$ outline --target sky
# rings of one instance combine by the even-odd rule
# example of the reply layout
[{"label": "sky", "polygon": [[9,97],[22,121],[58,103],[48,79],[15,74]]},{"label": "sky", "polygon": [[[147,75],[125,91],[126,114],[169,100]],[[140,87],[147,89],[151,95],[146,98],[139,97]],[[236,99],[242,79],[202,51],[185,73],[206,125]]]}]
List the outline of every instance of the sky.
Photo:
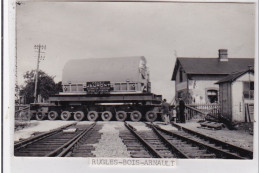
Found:
[{"label": "sky", "polygon": [[73,59],[117,57],[132,56],[145,56],[149,65],[152,88],[152,92],[156,94],[161,94],[168,100],[172,100],[175,94],[174,81],[170,81],[173,71],[176,57],[209,57],[216,58],[218,55],[218,49],[228,49],[228,56],[234,58],[251,58],[255,56],[255,4],[219,3],[179,3],[115,2],[24,2],[16,6],[17,32],[17,58],[18,84],[22,86],[24,72],[36,69],[37,55],[34,49],[34,44],[41,44],[46,45],[45,58],[40,64],[40,69],[44,71],[48,74],[55,77],[55,82],[61,81],[62,71],[63,67],[68,60]]}]

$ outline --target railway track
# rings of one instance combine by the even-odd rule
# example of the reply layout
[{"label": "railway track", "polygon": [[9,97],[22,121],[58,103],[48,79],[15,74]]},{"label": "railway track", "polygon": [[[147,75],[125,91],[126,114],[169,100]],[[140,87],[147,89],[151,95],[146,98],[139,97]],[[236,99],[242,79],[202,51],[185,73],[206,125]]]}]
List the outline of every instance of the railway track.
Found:
[{"label": "railway track", "polygon": [[[253,156],[251,152],[221,141],[216,140],[211,137],[209,138],[204,135],[204,138],[201,134],[193,135],[195,134],[190,134],[184,131],[169,131],[151,123],[145,123],[151,130],[141,131],[136,130],[134,126],[130,125],[129,123],[125,123],[125,125],[132,135],[129,139],[132,141],[137,140],[141,144],[134,147],[135,143],[125,143],[127,147],[131,150],[136,149],[135,153],[141,150],[145,150],[148,154],[144,153],[146,157],[163,158],[190,158],[213,159],[249,159]],[[139,154],[140,158],[143,156]]]},{"label": "railway track", "polygon": [[215,147],[221,150],[223,150],[229,153],[232,153],[232,155],[236,155],[235,158],[236,159],[253,159],[253,151],[248,150],[234,145],[220,140],[204,134],[202,134],[198,132],[181,126],[175,123],[172,123],[172,125],[182,131],[180,132],[182,136],[188,137],[188,138],[197,140],[199,142],[204,143],[213,147]]},{"label": "railway track", "polygon": [[124,142],[126,141],[123,137],[123,141],[126,145],[128,150],[130,149],[131,157],[146,158],[176,158],[178,154],[170,143],[166,143],[168,142],[162,140],[151,130],[152,131],[148,131],[138,132],[133,126],[126,122],[125,121],[125,125],[127,129],[131,132],[132,136],[128,135],[131,137],[126,139],[131,141]]},{"label": "railway track", "polygon": [[71,156],[76,150],[81,143],[86,141],[87,136],[88,136],[96,125],[96,123],[92,123],[91,125],[82,125],[74,123],[75,124],[68,125],[36,136],[24,141],[15,144],[14,149],[14,155],[17,156],[26,156],[49,157],[62,157]]},{"label": "railway track", "polygon": [[[222,158],[227,159],[253,159],[253,152],[227,143],[203,134],[191,130],[183,127],[177,124],[172,124],[180,130],[172,131],[166,130],[152,123],[140,123],[140,127],[138,123],[129,122],[125,122],[125,130],[121,130],[119,135],[123,142],[126,146],[132,158],[205,158],[218,159]],[[96,144],[102,135],[99,131],[103,126],[100,124],[96,125],[96,123],[89,124],[73,123],[48,132],[42,133],[28,139],[21,141],[15,143],[14,150],[14,156],[21,156],[52,157],[95,157],[92,152],[95,148],[92,144]],[[143,129],[145,125],[148,126]]]},{"label": "railway track", "polygon": [[245,154],[241,155],[237,152],[236,148],[231,149],[226,146],[224,146],[225,142],[222,142],[223,145],[220,145],[221,140],[217,143],[213,141],[214,138],[211,137],[212,140],[210,140],[206,137],[199,136],[191,135],[183,131],[170,131],[163,129],[158,126],[151,124],[146,124],[151,127],[154,131],[157,131],[162,135],[173,143],[176,148],[177,149],[182,152],[188,156],[188,158],[207,158],[228,159],[250,159],[250,156]]}]

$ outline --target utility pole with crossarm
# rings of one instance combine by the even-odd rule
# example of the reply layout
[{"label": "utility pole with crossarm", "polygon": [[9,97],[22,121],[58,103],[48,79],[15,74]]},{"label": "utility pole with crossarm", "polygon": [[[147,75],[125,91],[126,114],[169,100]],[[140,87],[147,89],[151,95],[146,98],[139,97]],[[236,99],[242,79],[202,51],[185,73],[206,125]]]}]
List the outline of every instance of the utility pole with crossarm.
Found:
[{"label": "utility pole with crossarm", "polygon": [[35,100],[34,98],[34,103],[37,103],[37,99],[38,93],[37,94],[38,80],[39,64],[42,59],[43,61],[45,57],[46,56],[42,54],[46,52],[43,52],[43,50],[46,50],[46,45],[37,44],[39,45],[35,45],[34,48],[37,52],[38,53],[37,60],[37,66],[35,80],[35,87],[34,96]]}]

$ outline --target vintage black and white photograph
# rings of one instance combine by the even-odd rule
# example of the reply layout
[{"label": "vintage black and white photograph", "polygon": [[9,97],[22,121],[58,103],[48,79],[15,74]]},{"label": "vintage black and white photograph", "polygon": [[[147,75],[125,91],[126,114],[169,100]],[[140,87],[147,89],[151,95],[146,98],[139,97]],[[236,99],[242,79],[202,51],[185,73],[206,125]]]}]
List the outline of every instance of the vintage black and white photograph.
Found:
[{"label": "vintage black and white photograph", "polygon": [[225,2],[184,2],[149,2],[45,2],[17,1],[15,5],[16,12],[14,72],[15,88],[14,94],[13,153],[14,157],[66,157],[89,158],[116,158],[175,159],[248,160],[257,159],[254,150],[259,144],[256,140],[258,119],[254,105],[257,98],[255,94],[258,71],[256,52],[256,2],[229,3]]}]

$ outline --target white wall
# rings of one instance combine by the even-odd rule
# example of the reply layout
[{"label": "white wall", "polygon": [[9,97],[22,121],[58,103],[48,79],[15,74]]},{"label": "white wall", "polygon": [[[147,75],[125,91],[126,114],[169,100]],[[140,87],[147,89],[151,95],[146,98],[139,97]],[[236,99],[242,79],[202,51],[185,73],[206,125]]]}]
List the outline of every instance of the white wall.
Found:
[{"label": "white wall", "polygon": [[232,121],[241,121],[241,122],[245,121],[244,107],[243,98],[243,82],[239,81],[236,81],[232,83],[232,115]]},{"label": "white wall", "polygon": [[189,80],[189,90],[193,98],[195,98],[195,103],[207,103],[208,99],[207,100],[206,90],[211,89],[219,89],[219,86],[216,84],[217,80],[207,80],[209,81],[201,80]]},{"label": "white wall", "polygon": [[243,122],[245,121],[245,112],[244,103],[247,102],[252,102],[254,101],[248,100],[244,100],[243,97],[243,82],[248,82],[250,77],[250,81],[254,81],[254,75],[252,74],[247,73],[237,79],[232,83],[232,121],[236,121]]}]

